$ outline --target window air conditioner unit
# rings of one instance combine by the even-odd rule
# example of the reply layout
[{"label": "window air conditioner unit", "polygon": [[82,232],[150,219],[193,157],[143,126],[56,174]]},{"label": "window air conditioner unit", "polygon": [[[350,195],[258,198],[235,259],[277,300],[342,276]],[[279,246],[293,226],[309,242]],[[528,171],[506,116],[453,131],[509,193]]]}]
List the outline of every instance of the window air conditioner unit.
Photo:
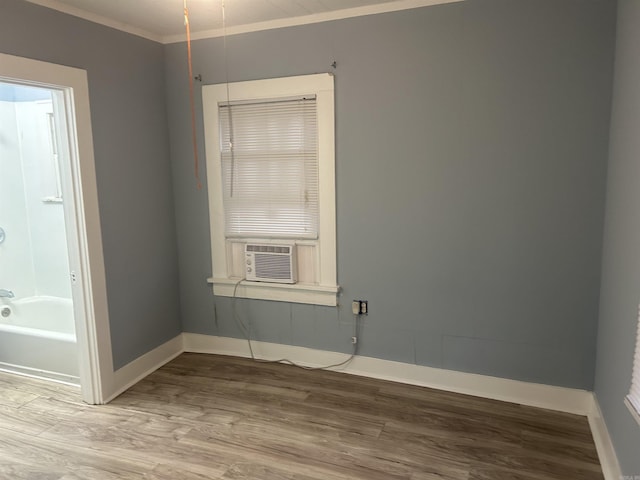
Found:
[{"label": "window air conditioner unit", "polygon": [[296,264],[295,245],[248,244],[245,244],[245,264],[246,280],[277,283],[296,283],[296,274],[297,268]]}]

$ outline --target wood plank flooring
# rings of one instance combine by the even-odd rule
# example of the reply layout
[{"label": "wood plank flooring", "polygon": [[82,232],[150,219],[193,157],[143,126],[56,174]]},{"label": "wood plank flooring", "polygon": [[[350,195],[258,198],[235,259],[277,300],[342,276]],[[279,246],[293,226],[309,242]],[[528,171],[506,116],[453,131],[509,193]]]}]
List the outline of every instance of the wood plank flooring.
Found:
[{"label": "wood plank flooring", "polygon": [[213,355],[183,354],[139,383],[105,407],[82,404],[77,388],[0,373],[0,479],[93,480],[130,479],[161,480],[286,480],[358,480],[533,480],[604,479],[586,418],[584,417],[332,372],[306,371],[285,365],[258,363],[248,360]]}]

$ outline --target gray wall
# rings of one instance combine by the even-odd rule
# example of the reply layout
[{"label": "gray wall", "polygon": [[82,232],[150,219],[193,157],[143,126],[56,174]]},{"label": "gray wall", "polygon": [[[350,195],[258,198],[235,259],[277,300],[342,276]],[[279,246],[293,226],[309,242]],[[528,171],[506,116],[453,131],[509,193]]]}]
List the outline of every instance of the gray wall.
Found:
[{"label": "gray wall", "polygon": [[[324,72],[336,61],[338,276],[344,307],[334,308],[259,301],[238,301],[238,312],[251,322],[254,337],[261,340],[348,352],[352,325],[349,303],[352,298],[370,299],[370,310],[360,342],[362,355],[549,384],[591,389],[593,382],[616,4],[608,0],[527,0],[472,0],[461,3],[228,37],[229,79],[233,81]],[[241,338],[232,316],[229,298],[213,298],[206,279],[211,273],[206,189],[198,191],[192,178],[186,56],[185,43],[165,47],[170,138],[178,238],[183,331]],[[194,41],[194,72],[202,74],[205,85],[226,81],[222,39]],[[204,148],[201,123],[199,130],[201,156]]]},{"label": "gray wall", "polygon": [[608,176],[599,325],[595,391],[624,472],[628,475],[640,475],[640,457],[637,452],[640,441],[640,428],[624,405],[623,400],[629,389],[633,360],[640,296],[640,183],[640,57],[640,3],[636,0],[619,0],[618,5],[618,20]]},{"label": "gray wall", "polygon": [[177,261],[173,203],[167,136],[167,120],[164,97],[163,47],[159,44],[19,0],[0,0],[0,52],[86,69],[88,73],[100,212],[103,238],[109,311],[115,369],[119,368],[144,353],[180,333]]}]

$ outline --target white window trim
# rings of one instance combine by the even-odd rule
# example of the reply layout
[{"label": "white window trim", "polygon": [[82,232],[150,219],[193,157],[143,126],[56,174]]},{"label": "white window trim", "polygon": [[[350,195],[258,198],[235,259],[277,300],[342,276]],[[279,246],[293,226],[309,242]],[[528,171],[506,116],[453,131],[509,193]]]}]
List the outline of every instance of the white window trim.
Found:
[{"label": "white window trim", "polygon": [[[638,322],[636,336],[636,342],[634,352],[632,371],[631,386],[628,395],[625,397],[624,402],[632,415],[636,422],[640,425],[640,412],[637,407],[638,405],[638,387],[640,384],[640,304],[638,310]],[[632,397],[635,400],[632,402]]]},{"label": "white window trim", "polygon": [[624,403],[628,409],[634,419],[638,424],[640,427],[640,414],[626,397],[625,396]]},{"label": "white window trim", "polygon": [[[212,276],[207,281],[213,285],[213,294],[223,296],[233,296],[235,291],[237,297],[333,306],[337,305],[338,286],[337,281],[335,185],[334,77],[329,74],[310,75],[225,84],[203,86],[203,110],[205,121],[205,137],[212,251]],[[282,284],[244,281],[235,289],[240,278],[233,278],[230,274],[225,234],[225,230],[219,138],[218,104],[223,102],[281,98],[311,94],[316,95],[318,119],[319,189],[319,239],[317,244],[318,254],[318,284]]]}]

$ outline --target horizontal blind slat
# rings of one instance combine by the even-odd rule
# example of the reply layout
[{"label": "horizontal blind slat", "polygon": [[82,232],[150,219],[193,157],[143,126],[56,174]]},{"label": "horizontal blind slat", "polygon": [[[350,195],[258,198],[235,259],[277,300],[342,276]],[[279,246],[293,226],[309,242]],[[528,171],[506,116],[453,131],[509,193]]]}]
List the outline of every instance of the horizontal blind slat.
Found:
[{"label": "horizontal blind slat", "polygon": [[317,238],[319,211],[319,187],[316,102],[312,99],[219,106],[220,150],[222,163],[223,197],[225,216],[225,232],[227,237],[262,237]]}]

